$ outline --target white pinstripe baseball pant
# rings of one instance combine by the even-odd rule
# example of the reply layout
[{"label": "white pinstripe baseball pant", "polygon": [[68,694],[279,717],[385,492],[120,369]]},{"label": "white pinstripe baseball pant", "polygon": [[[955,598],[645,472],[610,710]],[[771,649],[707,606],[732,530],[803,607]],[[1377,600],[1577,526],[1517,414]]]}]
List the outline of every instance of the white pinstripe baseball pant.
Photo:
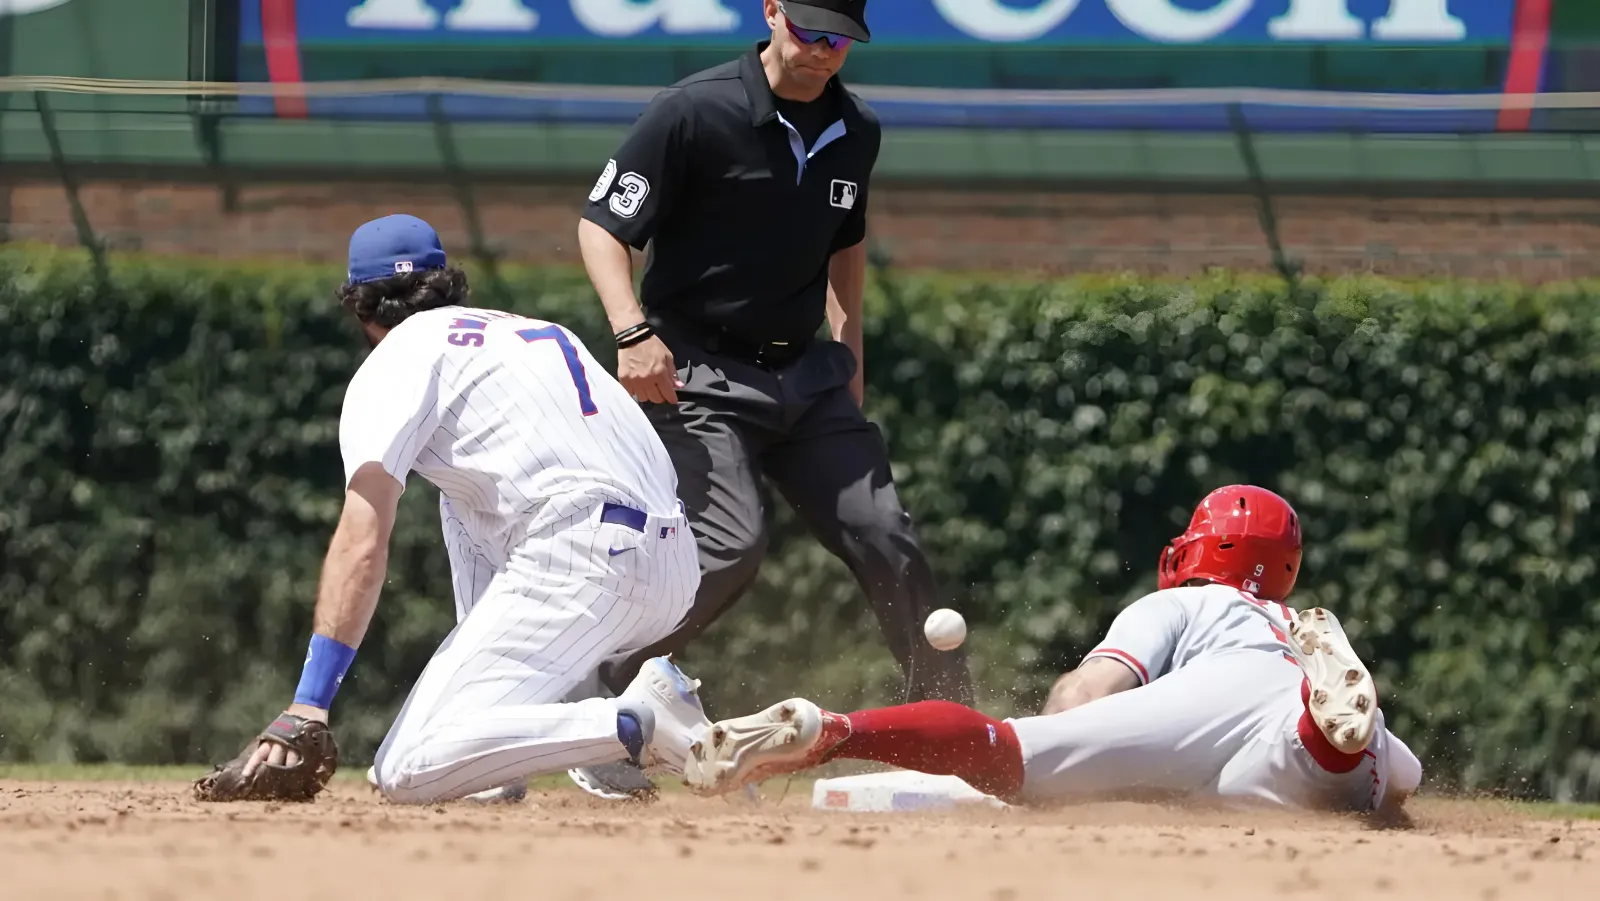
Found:
[{"label": "white pinstripe baseball pant", "polygon": [[455,577],[459,621],[421,675],[378,752],[375,768],[380,789],[391,802],[420,803],[457,799],[524,777],[624,759],[627,753],[617,736],[617,709],[610,699],[558,703],[605,658],[649,645],[670,633],[689,611],[700,574],[694,539],[683,514],[646,517],[642,529],[602,520],[599,504],[586,513],[530,536],[513,549],[506,566],[496,568],[452,533],[446,505],[446,536]]}]

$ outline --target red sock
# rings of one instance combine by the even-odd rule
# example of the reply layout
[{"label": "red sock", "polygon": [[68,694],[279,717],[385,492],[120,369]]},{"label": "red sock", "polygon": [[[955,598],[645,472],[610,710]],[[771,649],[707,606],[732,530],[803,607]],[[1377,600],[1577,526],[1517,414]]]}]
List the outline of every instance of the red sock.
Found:
[{"label": "red sock", "polygon": [[1023,785],[1023,759],[1017,736],[1010,725],[964,706],[946,701],[924,701],[913,704],[860,711],[846,715],[853,733],[833,750],[829,756],[876,761],[930,774],[957,776],[975,788],[1006,801],[1015,798]]},{"label": "red sock", "polygon": [[1339,751],[1322,732],[1309,710],[1311,691],[1309,681],[1303,678],[1301,689],[1302,703],[1308,706],[1297,723],[1297,731],[1307,752],[1319,766],[1330,773],[1341,774],[1350,772],[1360,764],[1363,757],[1362,753],[1349,754]]}]

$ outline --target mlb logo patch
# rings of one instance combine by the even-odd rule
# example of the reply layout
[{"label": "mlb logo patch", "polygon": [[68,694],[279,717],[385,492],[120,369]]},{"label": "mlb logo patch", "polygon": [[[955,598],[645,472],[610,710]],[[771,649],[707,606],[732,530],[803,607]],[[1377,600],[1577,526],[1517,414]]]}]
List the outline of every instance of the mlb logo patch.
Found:
[{"label": "mlb logo patch", "polygon": [[847,210],[853,209],[858,192],[858,183],[844,180],[836,179],[831,182],[830,195],[830,206]]},{"label": "mlb logo patch", "polygon": [[413,273],[413,263],[410,261],[397,261],[394,265],[394,269],[397,274],[409,273]]},{"label": "mlb logo patch", "polygon": [[659,536],[661,539],[665,539],[669,537],[675,537],[676,531],[676,527],[661,527]]}]

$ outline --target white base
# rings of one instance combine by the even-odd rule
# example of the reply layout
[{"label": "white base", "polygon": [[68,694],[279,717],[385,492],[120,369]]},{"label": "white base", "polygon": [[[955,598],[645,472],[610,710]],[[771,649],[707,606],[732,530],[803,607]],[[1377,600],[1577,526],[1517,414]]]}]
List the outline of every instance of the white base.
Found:
[{"label": "white base", "polygon": [[957,777],[929,775],[907,770],[896,770],[887,772],[819,780],[814,784],[812,804],[813,809],[858,812],[903,812],[953,809],[958,806],[978,805],[996,808],[1008,807],[1004,803],[975,789]]}]

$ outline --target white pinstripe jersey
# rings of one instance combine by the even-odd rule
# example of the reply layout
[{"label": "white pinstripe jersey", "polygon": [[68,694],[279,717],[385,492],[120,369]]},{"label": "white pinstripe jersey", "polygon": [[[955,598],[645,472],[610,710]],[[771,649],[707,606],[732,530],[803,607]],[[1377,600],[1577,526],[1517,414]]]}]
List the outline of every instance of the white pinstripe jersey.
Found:
[{"label": "white pinstripe jersey", "polygon": [[347,388],[340,420],[340,440],[347,484],[361,465],[376,462],[403,484],[413,470],[439,489],[480,551],[498,566],[525,535],[610,500],[651,514],[670,515],[678,511],[676,475],[665,448],[638,405],[571,332],[553,323],[487,310],[451,306],[415,314],[389,332],[363,363]]}]

